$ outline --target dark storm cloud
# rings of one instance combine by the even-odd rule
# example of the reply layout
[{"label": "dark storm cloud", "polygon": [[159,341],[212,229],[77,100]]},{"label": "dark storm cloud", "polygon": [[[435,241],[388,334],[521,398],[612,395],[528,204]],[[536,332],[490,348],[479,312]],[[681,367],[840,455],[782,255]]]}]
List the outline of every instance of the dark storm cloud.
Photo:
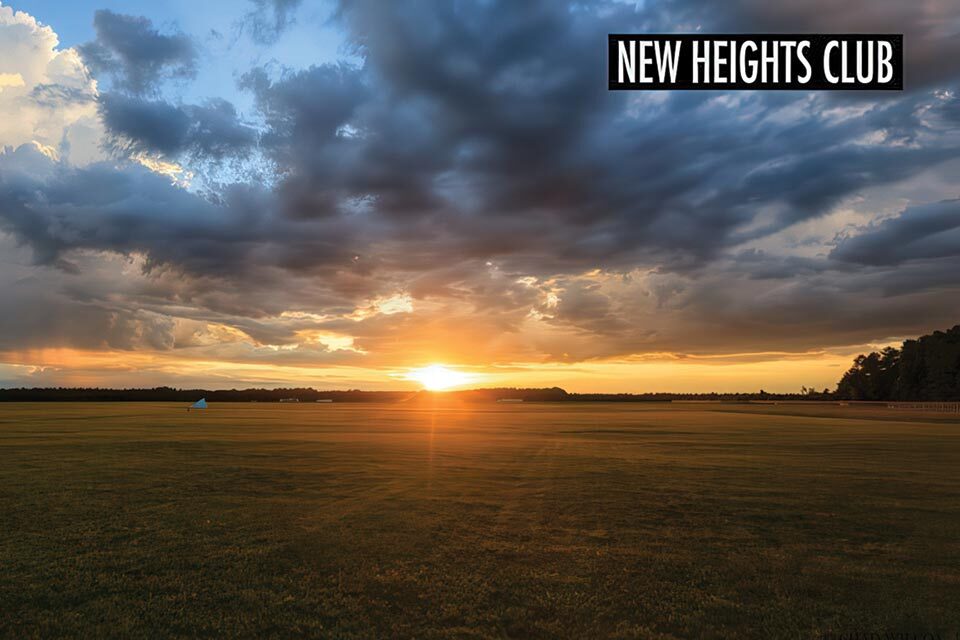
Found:
[{"label": "dark storm cloud", "polygon": [[294,21],[294,16],[298,7],[302,4],[302,0],[250,0],[255,7],[245,18],[244,25],[249,28],[252,39],[256,42],[262,44],[274,44],[282,34]]},{"label": "dark storm cloud", "polygon": [[281,224],[271,218],[272,196],[256,187],[244,185],[226,187],[216,203],[172,185],[168,179],[137,166],[128,166],[120,170],[112,163],[97,163],[81,169],[55,163],[28,144],[11,153],[0,154],[0,226],[33,249],[36,263],[54,265],[74,250],[114,251],[120,253],[140,252],[148,256],[150,265],[176,265],[192,273],[240,278],[262,266],[275,265],[294,268],[298,254],[310,254],[310,267],[318,268],[335,261],[347,263],[351,254],[344,244],[348,236],[342,228],[336,237],[328,237],[320,227],[305,229],[294,223]]},{"label": "dark storm cloud", "polygon": [[189,117],[182,109],[162,101],[153,101],[117,94],[108,94],[100,97],[100,110],[105,126],[116,141],[112,146],[128,146],[169,155],[176,155],[186,146],[191,122]]},{"label": "dark storm cloud", "polygon": [[[384,267],[415,272],[438,268],[454,256],[476,259],[498,255],[543,274],[597,266],[620,267],[651,261],[684,270],[700,266],[735,244],[823,214],[857,191],[899,180],[957,155],[957,141],[929,138],[928,126],[916,114],[930,95],[893,96],[849,117],[830,117],[822,112],[829,102],[806,94],[610,94],[602,83],[605,51],[595,41],[610,30],[663,28],[701,13],[697,3],[665,3],[641,10],[618,2],[586,6],[547,2],[424,3],[413,8],[358,1],[343,2],[338,15],[363,61],[362,68],[336,63],[273,75],[257,68],[244,76],[243,86],[252,92],[265,128],[260,142],[279,172],[274,211],[292,219],[361,219]],[[101,100],[105,123],[119,144],[173,156],[186,151],[217,157],[249,147],[254,135],[227,103],[193,107],[108,94]],[[270,255],[280,264],[300,270],[319,258],[278,242]],[[884,137],[880,143],[862,143],[871,134]]]},{"label": "dark storm cloud", "polygon": [[766,201],[783,204],[784,208],[771,225],[751,235],[764,235],[803,220],[823,214],[846,197],[864,188],[904,179],[912,174],[918,173],[940,162],[955,158],[960,148],[953,146],[941,148],[864,147],[851,145],[793,158],[777,165],[758,169],[745,178],[740,188],[725,196],[732,199],[740,196],[754,203]]},{"label": "dark storm cloud", "polygon": [[[743,33],[904,33],[904,65],[905,89],[912,90],[933,86],[957,77],[956,59],[960,58],[960,13],[954,0],[920,0],[916,2],[904,2],[900,0],[807,0],[803,2],[771,2],[767,0],[731,0],[719,3],[708,0],[681,0],[673,4],[682,6],[684,14],[691,17],[707,31]],[[857,93],[846,93],[844,97],[854,97]]]},{"label": "dark storm cloud", "polygon": [[[933,91],[960,82],[957,57],[934,58],[938,45],[950,52],[949,25],[959,12],[937,2],[920,3],[937,19],[927,23],[884,1],[830,14],[820,2],[784,7],[744,1],[723,4],[680,0],[656,3],[460,2],[388,3],[354,0],[342,2],[336,15],[360,61],[298,69],[252,68],[240,82],[255,100],[257,132],[243,122],[229,102],[182,106],[143,96],[165,76],[189,74],[194,57],[186,36],[160,36],[148,22],[107,13],[87,56],[94,70],[116,74],[120,88],[137,95],[102,94],[102,119],[117,148],[196,160],[263,153],[275,170],[266,188],[240,182],[199,195],[139,168],[102,164],[80,169],[59,165],[28,146],[0,157],[0,225],[32,250],[37,263],[83,271],[73,256],[85,250],[144,254],[157,283],[153,299],[188,303],[196,315],[221,318],[267,344],[290,340],[289,327],[277,328],[266,317],[295,307],[342,316],[366,299],[404,289],[420,301],[470,306],[478,325],[515,333],[534,314],[548,328],[572,331],[580,343],[544,345],[551,357],[599,357],[654,350],[804,349],[881,337],[918,327],[917,308],[932,322],[955,312],[943,296],[958,245],[947,204],[854,231],[827,256],[782,256],[741,245],[774,238],[799,223],[811,222],[879,186],[887,189],[960,155],[954,99]],[[907,32],[908,92],[847,98],[824,94],[742,92],[611,93],[606,88],[605,34],[623,31],[855,31],[858,13],[875,32]],[[341,318],[335,328],[363,332],[368,344],[379,344],[404,321],[393,317],[359,323]],[[258,2],[259,15],[281,30],[297,3]],[[613,273],[647,269],[649,276],[606,280],[579,277],[596,268]],[[162,281],[164,268],[186,275],[182,283]],[[559,300],[545,297],[552,286]]]},{"label": "dark storm cloud", "polygon": [[[699,266],[735,244],[820,215],[859,190],[899,180],[957,155],[956,141],[917,138],[930,133],[917,112],[931,96],[920,94],[881,100],[850,117],[827,117],[823,112],[830,102],[804,94],[721,94],[717,93],[627,94],[608,92],[601,81],[605,53],[595,40],[611,30],[664,28],[669,22],[696,13],[694,4],[669,3],[645,10],[614,2],[590,7],[557,3],[426,3],[414,8],[355,1],[342,3],[339,14],[364,65],[331,64],[273,75],[256,68],[244,76],[242,86],[251,91],[265,127],[259,143],[278,169],[275,211],[291,219],[331,218],[362,219],[383,267],[414,272],[438,268],[454,256],[476,259],[500,255],[539,273],[656,261],[682,270]],[[185,151],[217,157],[248,148],[254,136],[228,104],[191,107],[108,94],[101,100],[105,123],[120,145],[174,156]],[[304,269],[317,258],[294,247],[270,255],[289,268]],[[884,136],[882,143],[863,144],[870,134]]]},{"label": "dark storm cloud", "polygon": [[176,106],[169,103],[108,92],[100,97],[100,111],[105,125],[111,137],[111,146],[116,150],[153,152],[173,157],[186,153],[199,157],[218,159],[247,150],[256,143],[257,133],[255,129],[242,123],[233,105],[223,99],[214,99],[203,105],[186,105]]},{"label": "dark storm cloud", "polygon": [[[252,89],[268,126],[263,146],[284,173],[285,210],[296,216],[330,215],[338,201],[365,199],[380,218],[405,221],[421,240],[453,243],[457,255],[536,255],[545,270],[601,263],[612,266],[653,259],[685,268],[702,263],[731,245],[818,216],[862,189],[903,179],[957,155],[957,141],[916,140],[930,131],[917,112],[931,97],[927,94],[887,97],[852,117],[827,117],[832,99],[806,94],[612,94],[602,84],[605,51],[594,42],[609,30],[662,29],[680,16],[698,15],[695,4],[668,3],[643,11],[616,2],[587,8],[556,3],[426,3],[413,9],[352,0],[341,4],[340,16],[365,63],[361,70],[332,64],[290,74],[272,82],[262,69],[248,74],[244,85]],[[884,137],[881,143],[863,144],[870,134]]]},{"label": "dark storm cloud", "polygon": [[95,74],[104,73],[111,76],[116,87],[138,94],[153,90],[158,82],[166,78],[191,78],[195,73],[197,55],[192,39],[181,33],[166,35],[160,33],[147,18],[114,13],[109,10],[103,9],[97,11],[94,18],[95,40],[81,46],[80,50],[86,64]]},{"label": "dark storm cloud", "polygon": [[895,265],[906,261],[954,257],[960,257],[960,200],[951,200],[932,204],[909,207],[896,217],[887,219],[864,230],[859,234],[841,240],[829,256],[837,260],[869,265]]}]

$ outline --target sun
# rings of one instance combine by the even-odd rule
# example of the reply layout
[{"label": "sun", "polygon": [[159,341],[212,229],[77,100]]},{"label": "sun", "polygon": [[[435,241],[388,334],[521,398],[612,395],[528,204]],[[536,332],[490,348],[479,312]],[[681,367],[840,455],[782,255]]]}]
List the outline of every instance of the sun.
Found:
[{"label": "sun", "polygon": [[469,374],[451,369],[442,365],[434,364],[409,371],[406,375],[406,379],[418,382],[426,389],[432,391],[436,391],[445,390],[471,382],[474,378]]}]

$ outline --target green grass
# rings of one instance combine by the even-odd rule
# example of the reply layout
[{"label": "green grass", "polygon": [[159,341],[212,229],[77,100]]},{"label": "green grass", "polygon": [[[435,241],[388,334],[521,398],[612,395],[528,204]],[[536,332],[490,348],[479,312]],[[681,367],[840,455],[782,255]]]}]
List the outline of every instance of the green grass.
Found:
[{"label": "green grass", "polygon": [[832,633],[936,632],[952,639],[960,628],[960,426],[953,417],[848,407],[607,404],[484,405],[436,408],[396,405],[213,405],[205,413],[163,404],[0,404],[0,635],[11,637],[321,636],[335,638],[551,638],[818,637]]}]

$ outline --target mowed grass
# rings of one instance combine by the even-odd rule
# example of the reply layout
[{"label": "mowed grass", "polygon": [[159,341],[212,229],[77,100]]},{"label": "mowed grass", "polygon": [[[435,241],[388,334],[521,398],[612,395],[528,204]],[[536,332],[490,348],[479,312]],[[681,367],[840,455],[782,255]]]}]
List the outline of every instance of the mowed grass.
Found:
[{"label": "mowed grass", "polygon": [[189,637],[204,636],[374,638],[667,638],[820,637],[833,633],[936,632],[950,638],[960,629],[960,425],[955,417],[858,408],[783,405],[551,404],[451,406],[221,404],[187,413],[182,405],[130,404],[0,404],[0,635],[11,637]]}]

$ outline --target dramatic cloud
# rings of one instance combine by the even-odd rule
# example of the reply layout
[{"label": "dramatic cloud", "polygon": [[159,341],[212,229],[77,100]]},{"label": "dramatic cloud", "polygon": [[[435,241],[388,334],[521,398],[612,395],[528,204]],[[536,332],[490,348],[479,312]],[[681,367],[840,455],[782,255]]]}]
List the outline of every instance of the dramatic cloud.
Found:
[{"label": "dramatic cloud", "polygon": [[957,136],[943,138],[922,116],[930,94],[907,95],[850,107],[833,107],[829,98],[795,94],[669,94],[652,98],[608,93],[597,77],[605,52],[590,44],[604,33],[628,25],[655,28],[660,16],[613,3],[596,12],[552,3],[431,5],[418,11],[375,8],[363,2],[348,2],[340,11],[366,64],[362,69],[330,65],[290,74],[271,82],[263,69],[250,73],[244,83],[254,91],[268,128],[261,140],[285,178],[282,188],[292,216],[328,215],[346,201],[364,201],[378,216],[417,227],[422,239],[456,243],[458,255],[531,257],[544,270],[626,266],[639,262],[689,268],[731,246],[821,215],[860,190],[902,179],[958,155]]},{"label": "dramatic cloud", "polygon": [[190,38],[181,33],[165,35],[156,30],[147,18],[120,14],[105,9],[96,11],[94,19],[97,40],[80,47],[84,60],[93,72],[110,75],[116,87],[138,94],[152,91],[161,80],[171,78],[185,79],[194,76],[197,55],[194,45]]},{"label": "dramatic cloud", "polygon": [[[113,163],[98,163],[80,169],[59,164],[37,147],[27,145],[0,155],[0,225],[32,248],[37,264],[62,265],[72,250],[114,251],[127,254],[137,252],[148,256],[150,265],[174,265],[198,275],[215,275],[239,279],[263,266],[318,268],[336,260],[348,265],[352,255],[343,243],[344,237],[325,238],[321,227],[299,228],[296,223],[271,220],[271,196],[254,186],[234,185],[225,189],[214,202],[170,184],[169,179],[134,164],[119,168]],[[297,253],[310,254],[310,262],[298,260]]]},{"label": "dramatic cloud", "polygon": [[920,0],[910,3],[893,0],[852,0],[840,3],[830,0],[808,0],[802,3],[755,0],[734,0],[720,4],[703,0],[694,0],[690,3],[699,19],[712,30],[734,32],[802,33],[904,33],[904,57],[907,88],[919,88],[956,78],[957,72],[955,61],[960,54],[960,40],[956,37],[960,30],[960,13],[954,0]]},{"label": "dramatic cloud", "polygon": [[[959,57],[933,54],[955,49],[960,10],[947,2],[925,1],[919,14],[892,2],[858,3],[832,15],[821,5],[739,1],[723,6],[690,0],[651,2],[429,2],[403,6],[364,0],[344,0],[335,14],[351,59],[301,68],[261,61],[238,76],[238,95],[183,98],[176,88],[201,62],[187,34],[162,35],[148,19],[97,12],[97,40],[82,49],[89,71],[110,81],[110,90],[99,94],[76,52],[58,50],[54,34],[0,7],[0,17],[40,44],[45,62],[0,69],[5,151],[0,156],[0,230],[27,278],[42,280],[44,294],[7,282],[25,317],[5,321],[5,347],[49,345],[179,353],[231,361],[395,367],[443,359],[477,365],[575,363],[598,359],[762,358],[765,352],[815,353],[924,331],[955,322],[960,219],[953,176],[960,163]],[[907,91],[900,93],[608,92],[605,85],[605,34],[617,31],[861,31],[907,33]],[[72,124],[12,115],[27,101],[40,113],[93,117],[111,161],[79,163],[56,147]],[[301,3],[257,1],[249,21],[259,42],[274,42]],[[69,327],[48,318],[58,310],[79,319]],[[64,76],[49,70],[60,57],[72,71]]]},{"label": "dramatic cloud", "polygon": [[834,259],[869,265],[895,265],[906,261],[955,257],[960,257],[960,199],[933,204],[910,207],[897,217],[884,220],[863,230],[857,235],[843,239],[830,254]]},{"label": "dramatic cloud", "polygon": [[188,154],[201,158],[219,159],[245,151],[257,142],[257,133],[255,129],[242,123],[233,105],[223,99],[214,99],[203,105],[188,105],[176,106],[163,101],[156,101],[112,93],[101,96],[100,108],[104,124],[111,137],[110,145],[116,151],[156,153],[172,157]]}]

